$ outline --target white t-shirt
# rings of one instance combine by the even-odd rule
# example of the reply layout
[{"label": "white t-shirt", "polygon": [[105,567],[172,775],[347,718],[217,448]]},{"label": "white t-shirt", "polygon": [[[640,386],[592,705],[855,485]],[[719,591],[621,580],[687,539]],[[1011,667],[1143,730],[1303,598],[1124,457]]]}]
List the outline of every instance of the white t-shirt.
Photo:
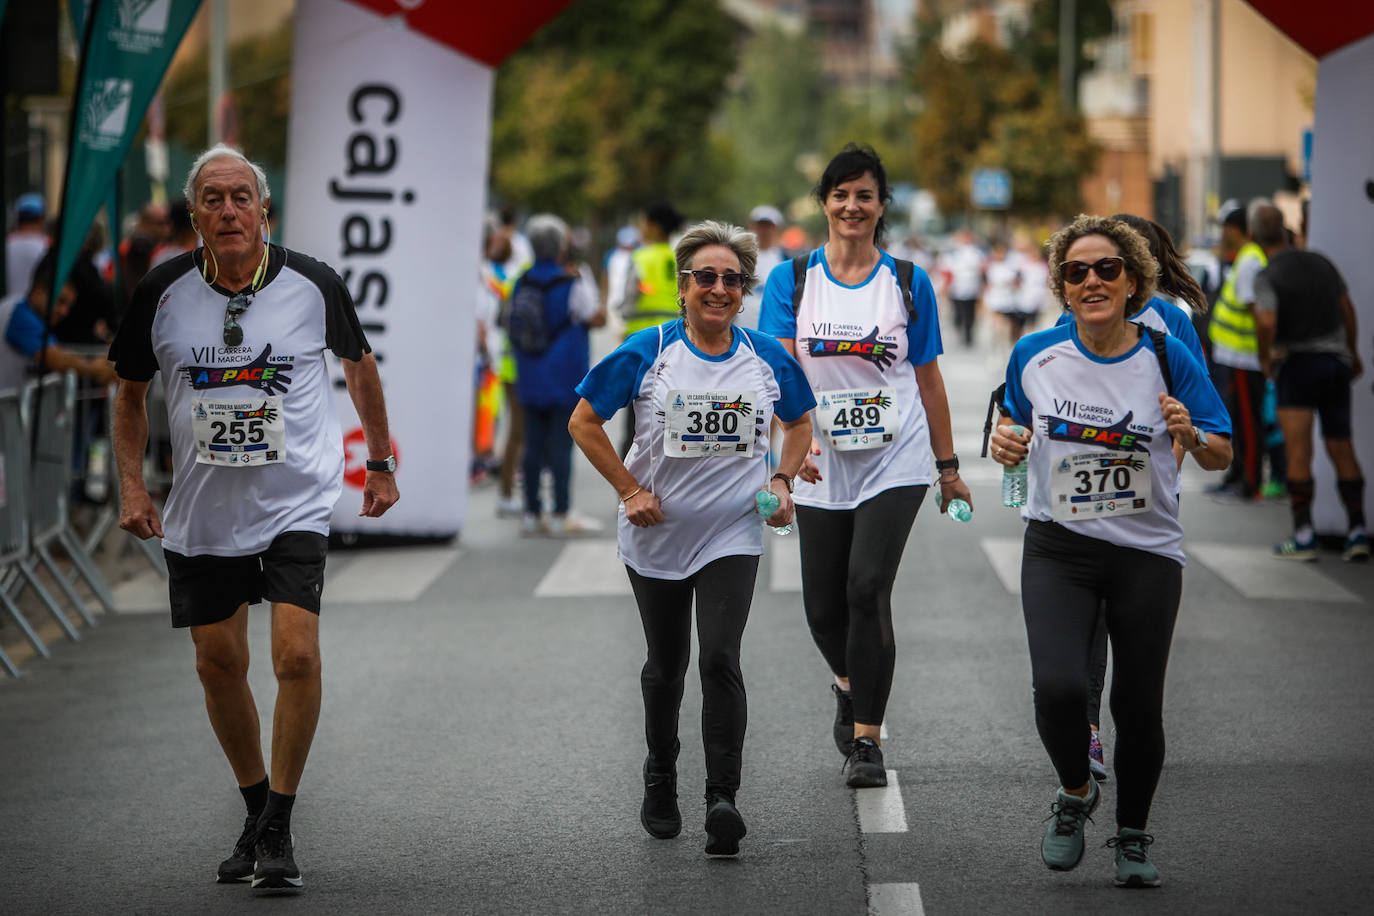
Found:
[{"label": "white t-shirt", "polygon": [[769,275],[776,266],[786,260],[785,253],[779,245],[771,248],[759,250],[755,270],[755,281],[754,290],[742,301],[742,311],[735,322],[735,326],[758,329],[764,288]]},{"label": "white t-shirt", "polygon": [[[930,279],[920,267],[914,268],[911,291],[916,320],[912,325],[896,277],[896,261],[884,251],[869,277],[856,286],[841,284],[831,276],[821,247],[809,255],[802,301],[794,314],[792,304],[795,280],[791,261],[778,265],[770,274],[764,297],[761,331],[783,340],[794,340],[798,359],[821,407],[812,415],[822,453],[814,457],[823,479],[814,484],[798,481],[793,499],[800,505],[832,509],[849,509],[890,488],[931,483],[933,463],[927,422],[913,367],[930,362],[942,352],[937,307]],[[831,403],[827,392],[893,391],[897,414],[897,428],[885,446],[838,452],[821,432],[834,418],[820,415]]]},{"label": "white t-shirt", "polygon": [[986,285],[983,292],[983,306],[991,311],[1003,313],[1019,310],[1017,282],[1019,278],[1019,270],[1011,257],[988,261],[986,269]]},{"label": "white t-shirt", "polygon": [[950,273],[950,284],[947,293],[950,299],[965,300],[975,300],[981,295],[983,284],[984,254],[978,247],[972,244],[963,244],[944,253],[940,262],[941,269]]},{"label": "white t-shirt", "polygon": [[24,295],[29,292],[35,267],[49,248],[48,238],[43,233],[17,232],[9,233],[6,246],[6,279],[7,287],[4,296]]},{"label": "white t-shirt", "polygon": [[[772,416],[788,423],[801,417],[815,404],[799,366],[777,341],[754,331],[735,327],[730,351],[719,356],[702,353],[687,340],[681,319],[636,332],[588,373],[575,390],[605,420],[627,405],[635,411],[635,440],[624,461],[629,472],[660,499],[665,521],[649,528],[637,528],[629,524],[622,504],[618,514],[618,554],[622,562],[643,576],[674,580],[686,578],[710,562],[726,556],[763,554],[761,520],[754,511],[754,494],[767,485],[770,475],[768,456]],[[717,423],[728,414],[740,441],[725,448],[723,457],[670,457],[664,450],[670,392],[718,394]],[[729,452],[743,448],[752,438],[752,454],[738,458]],[[709,415],[704,428],[713,431]]]},{"label": "white t-shirt", "polygon": [[1049,273],[1047,263],[1037,257],[1022,257],[1019,266],[1019,285],[1017,293],[1017,309],[1022,312],[1035,313],[1045,308],[1048,302],[1052,301],[1052,295],[1047,285]]},{"label": "white t-shirt", "polygon": [[[1144,335],[1126,355],[1108,359],[1094,355],[1079,342],[1072,322],[1023,337],[1015,346],[1007,369],[1005,406],[1014,421],[1033,432],[1028,460],[1029,492],[1022,519],[1054,522],[1056,509],[1051,475],[1068,468],[1073,456],[1106,449],[1129,454],[1145,453],[1149,457],[1150,510],[1109,519],[1086,515],[1064,523],[1069,530],[1115,544],[1165,556],[1185,565],[1178,511],[1179,471],[1157,396],[1166,386],[1150,336]],[[1228,413],[1203,369],[1177,338],[1167,336],[1166,354],[1173,381],[1173,395],[1188,408],[1194,424],[1209,434],[1231,435]]]},{"label": "white t-shirt", "polygon": [[[370,351],[345,284],[327,265],[293,251],[272,245],[266,280],[238,320],[245,336],[240,347],[225,347],[222,334],[229,290],[208,285],[199,274],[200,252],[186,253],[150,271],[138,284],[110,354],[120,378],[146,382],[162,371],[173,450],[173,483],[163,514],[165,548],[184,555],[244,556],[262,552],[281,532],[304,531],[326,535],[341,490],[344,464],[341,430],[333,406],[326,353],[355,361]],[[250,427],[212,429],[218,404],[248,403],[247,413],[269,411],[279,415],[282,432],[265,436]],[[224,463],[212,464],[197,459],[209,453],[224,457]]]}]

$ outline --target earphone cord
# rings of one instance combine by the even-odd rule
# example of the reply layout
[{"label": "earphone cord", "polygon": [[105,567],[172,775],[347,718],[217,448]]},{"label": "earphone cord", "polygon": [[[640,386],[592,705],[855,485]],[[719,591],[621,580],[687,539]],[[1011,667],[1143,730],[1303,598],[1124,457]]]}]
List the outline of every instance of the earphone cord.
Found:
[{"label": "earphone cord", "polygon": [[[255,293],[260,289],[265,279],[268,267],[270,248],[270,225],[265,207],[263,211],[264,223],[264,252],[251,282],[250,292]],[[217,281],[219,274],[218,264],[212,250],[206,245],[202,244],[202,277],[208,284],[213,286]],[[215,274],[212,279],[209,275],[209,261],[214,261]]]}]

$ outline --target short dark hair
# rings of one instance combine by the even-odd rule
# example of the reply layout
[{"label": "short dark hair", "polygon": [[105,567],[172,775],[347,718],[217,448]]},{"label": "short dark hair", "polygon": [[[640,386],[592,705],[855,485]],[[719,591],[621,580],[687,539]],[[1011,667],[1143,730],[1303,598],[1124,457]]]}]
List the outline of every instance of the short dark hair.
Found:
[{"label": "short dark hair", "polygon": [[1246,208],[1238,206],[1227,213],[1222,222],[1223,227],[1230,226],[1237,228],[1242,233],[1247,233],[1247,225]]},{"label": "short dark hair", "polygon": [[[830,160],[811,194],[824,209],[826,198],[836,186],[861,177],[866,173],[871,173],[878,186],[879,201],[885,207],[891,202],[892,194],[881,158],[871,146],[851,142]],[[881,245],[886,231],[885,217],[879,217],[875,231],[874,239],[875,245]]]},{"label": "short dark hair", "polygon": [[1270,205],[1265,205],[1257,208],[1251,228],[1252,237],[1257,244],[1266,247],[1280,245],[1285,242],[1285,231],[1283,214],[1277,207]]},{"label": "short dark hair", "polygon": [[660,202],[651,206],[646,210],[645,219],[663,229],[665,235],[671,235],[682,225],[684,218],[670,203]]}]

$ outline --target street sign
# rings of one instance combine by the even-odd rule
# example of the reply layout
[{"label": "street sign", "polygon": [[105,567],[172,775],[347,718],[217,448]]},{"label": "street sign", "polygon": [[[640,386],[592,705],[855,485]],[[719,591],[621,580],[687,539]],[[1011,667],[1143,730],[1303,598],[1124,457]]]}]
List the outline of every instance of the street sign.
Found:
[{"label": "street sign", "polygon": [[974,207],[980,209],[1008,209],[1012,201],[1012,186],[1010,174],[1003,169],[993,168],[980,168],[973,172],[971,184],[971,200]]}]

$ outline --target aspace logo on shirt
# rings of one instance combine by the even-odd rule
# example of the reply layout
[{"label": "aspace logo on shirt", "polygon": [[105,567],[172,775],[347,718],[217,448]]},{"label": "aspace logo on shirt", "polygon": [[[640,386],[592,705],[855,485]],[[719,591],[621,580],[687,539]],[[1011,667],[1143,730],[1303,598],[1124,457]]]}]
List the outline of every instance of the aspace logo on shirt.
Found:
[{"label": "aspace logo on shirt", "polygon": [[878,329],[876,325],[870,333],[858,340],[838,339],[812,336],[806,340],[807,352],[812,357],[857,357],[873,363],[884,372],[896,358],[896,344],[878,340]]},{"label": "aspace logo on shirt", "polygon": [[1128,412],[1122,420],[1109,426],[1092,425],[1069,419],[1048,415],[1042,416],[1046,434],[1051,440],[1097,445],[1102,447],[1132,451],[1148,451],[1148,443],[1153,439],[1149,435],[1131,430],[1132,412]]},{"label": "aspace logo on shirt", "polygon": [[192,389],[197,390],[243,386],[256,388],[269,394],[284,393],[291,383],[291,377],[284,372],[291,366],[275,364],[271,358],[271,347],[269,343],[257,358],[244,366],[225,368],[209,366],[187,366],[182,368]]}]

